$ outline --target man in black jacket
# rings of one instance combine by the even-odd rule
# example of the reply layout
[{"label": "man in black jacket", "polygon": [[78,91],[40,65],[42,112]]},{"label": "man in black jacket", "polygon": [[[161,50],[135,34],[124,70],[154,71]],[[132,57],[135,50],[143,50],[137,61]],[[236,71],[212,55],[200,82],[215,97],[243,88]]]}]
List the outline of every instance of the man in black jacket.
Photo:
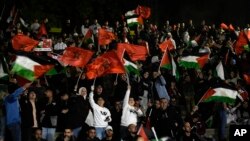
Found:
[{"label": "man in black jacket", "polygon": [[159,137],[166,137],[175,138],[177,133],[179,130],[182,124],[182,120],[180,114],[174,108],[168,107],[168,100],[164,98],[163,97],[160,101],[161,108],[160,109],[157,114],[156,122],[155,124],[155,128],[156,132]]}]

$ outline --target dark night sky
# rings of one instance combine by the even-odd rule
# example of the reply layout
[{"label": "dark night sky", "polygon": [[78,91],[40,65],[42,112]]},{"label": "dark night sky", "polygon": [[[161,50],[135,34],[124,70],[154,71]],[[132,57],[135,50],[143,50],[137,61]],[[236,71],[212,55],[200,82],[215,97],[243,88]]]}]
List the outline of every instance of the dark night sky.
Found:
[{"label": "dark night sky", "polygon": [[[58,15],[62,17],[70,17],[78,21],[79,16],[84,14],[82,8],[79,9],[79,5],[88,3],[89,9],[91,11],[89,16],[102,19],[108,19],[108,20],[121,17],[117,15],[125,12],[125,11],[134,9],[138,4],[146,5],[152,8],[152,12],[151,21],[155,23],[159,24],[168,19],[169,19],[171,23],[184,22],[192,18],[195,24],[199,24],[203,19],[207,21],[207,23],[218,23],[222,22],[235,24],[244,25],[249,22],[248,17],[250,14],[249,6],[250,8],[250,0],[239,0],[234,2],[227,0],[162,0],[5,0],[9,3],[14,1],[17,2],[19,7],[25,7],[25,9],[30,9],[39,10],[33,7],[39,8],[43,12],[48,12],[43,15],[49,15],[51,14]],[[4,0],[0,0],[0,10],[2,10]],[[31,4],[35,2],[39,4],[39,6]],[[78,14],[76,10],[76,8],[78,6]],[[55,7],[49,3],[53,3]],[[28,14],[33,13],[33,11],[28,13]],[[29,17],[30,15],[26,16]]]}]

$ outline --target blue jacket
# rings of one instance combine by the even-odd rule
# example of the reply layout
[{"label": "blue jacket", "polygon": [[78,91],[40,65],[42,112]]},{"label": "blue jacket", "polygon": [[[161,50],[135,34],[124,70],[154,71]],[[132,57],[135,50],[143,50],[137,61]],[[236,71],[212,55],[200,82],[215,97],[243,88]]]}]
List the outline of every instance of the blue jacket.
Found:
[{"label": "blue jacket", "polygon": [[163,98],[167,98],[165,99],[170,100],[170,98],[167,91],[166,86],[166,82],[163,76],[161,75],[156,79],[155,83],[155,87],[157,92],[160,99]]},{"label": "blue jacket", "polygon": [[22,87],[17,89],[11,94],[10,94],[4,98],[4,103],[6,110],[6,124],[7,126],[12,124],[21,123],[20,109],[19,100],[19,96],[23,93],[24,89]]}]

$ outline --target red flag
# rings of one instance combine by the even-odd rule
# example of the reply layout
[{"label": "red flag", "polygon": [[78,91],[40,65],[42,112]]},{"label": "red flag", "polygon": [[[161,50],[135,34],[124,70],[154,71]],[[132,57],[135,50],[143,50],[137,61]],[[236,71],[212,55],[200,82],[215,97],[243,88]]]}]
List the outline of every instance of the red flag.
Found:
[{"label": "red flag", "polygon": [[250,30],[246,29],[248,30],[244,30],[245,32],[246,37],[247,35],[248,40],[250,40]]},{"label": "red flag", "polygon": [[244,50],[244,46],[247,45],[248,45],[248,39],[244,32],[241,31],[239,34],[238,38],[234,46],[235,52],[237,55],[241,54]]},{"label": "red flag", "polygon": [[86,75],[88,79],[94,79],[94,78],[102,76],[107,74],[116,73],[125,73],[125,69],[121,61],[118,57],[115,51],[109,51],[96,58],[93,62],[88,65],[87,66],[87,71]]},{"label": "red flag", "polygon": [[33,50],[33,48],[37,46],[39,42],[25,35],[21,34],[18,34],[14,36],[11,41],[12,41],[12,45],[15,50],[17,50],[29,52]]},{"label": "red flag", "polygon": [[131,60],[133,61],[142,60],[146,60],[146,59],[148,52],[147,47],[139,45],[130,44],[126,43],[118,43],[117,46],[117,52],[118,56],[121,60],[122,56],[122,55],[124,51],[125,48],[125,50],[128,54]]},{"label": "red flag", "polygon": [[229,30],[231,31],[235,31],[235,30],[232,24],[229,25]]},{"label": "red flag", "polygon": [[168,50],[173,50],[174,48],[174,46],[171,40],[169,39],[167,40],[166,40],[160,44],[159,43],[159,47],[163,53],[164,51],[165,53],[165,51],[168,47]]},{"label": "red flag", "polygon": [[229,29],[228,28],[228,27],[225,23],[221,23],[220,27],[225,30]]},{"label": "red flag", "polygon": [[42,23],[39,29],[37,36],[38,39],[42,37],[43,35],[47,35],[47,30],[45,24],[46,23]]},{"label": "red flag", "polygon": [[50,70],[55,66],[52,65],[38,65],[34,66],[34,73],[36,78],[38,78]]},{"label": "red flag", "polygon": [[116,38],[114,33],[107,31],[104,29],[100,28],[98,31],[98,44],[101,45],[106,45],[112,42],[112,40],[115,40]]},{"label": "red flag", "polygon": [[88,62],[91,58],[94,53],[92,51],[86,50],[76,47],[67,47],[63,54],[58,60],[62,62],[66,65],[69,65],[77,67],[84,67]]},{"label": "red flag", "polygon": [[149,141],[149,140],[144,130],[143,125],[141,125],[140,130],[139,128],[138,135],[140,135],[144,140],[145,141]]},{"label": "red flag", "polygon": [[142,18],[147,19],[150,17],[151,13],[151,9],[150,8],[145,6],[140,6],[140,5],[135,9],[137,10],[135,10],[137,14],[141,16]]},{"label": "red flag", "polygon": [[247,74],[243,74],[243,77],[246,83],[246,84],[250,85],[250,75]]}]

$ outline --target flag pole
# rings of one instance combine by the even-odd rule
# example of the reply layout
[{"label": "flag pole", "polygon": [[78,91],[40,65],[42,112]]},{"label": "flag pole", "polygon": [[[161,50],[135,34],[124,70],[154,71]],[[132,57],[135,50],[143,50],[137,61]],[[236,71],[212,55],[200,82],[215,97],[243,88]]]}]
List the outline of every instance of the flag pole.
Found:
[{"label": "flag pole", "polygon": [[117,72],[115,81],[117,84],[118,76],[119,74]]},{"label": "flag pole", "polygon": [[138,136],[140,132],[143,127],[143,124],[141,124],[139,129],[137,133]]},{"label": "flag pole", "polygon": [[96,78],[95,76],[93,83],[93,86],[95,86]]},{"label": "flag pole", "polygon": [[84,71],[83,72],[83,67],[81,71],[81,72],[77,80],[77,82],[74,88],[75,93],[76,92],[78,87],[79,81]]},{"label": "flag pole", "polygon": [[165,54],[166,56],[167,49],[166,47],[166,51],[165,49],[164,53],[161,59],[161,60],[158,70],[159,72],[160,70],[160,69],[164,56]]},{"label": "flag pole", "polygon": [[202,101],[202,100],[207,92],[209,91],[211,87],[209,87],[209,89],[205,92],[196,105],[197,107]]},{"label": "flag pole", "polygon": [[127,84],[130,85],[129,78],[128,72],[127,74],[126,72],[127,80]]},{"label": "flag pole", "polygon": [[155,137],[156,141],[160,141],[159,140],[158,138],[155,130],[153,126],[151,129]]},{"label": "flag pole", "polygon": [[46,75],[44,75],[44,78],[46,86],[50,86],[49,85]]},{"label": "flag pole", "polygon": [[1,22],[2,18],[6,5],[6,0],[5,0],[4,5],[0,16],[0,20]]}]

